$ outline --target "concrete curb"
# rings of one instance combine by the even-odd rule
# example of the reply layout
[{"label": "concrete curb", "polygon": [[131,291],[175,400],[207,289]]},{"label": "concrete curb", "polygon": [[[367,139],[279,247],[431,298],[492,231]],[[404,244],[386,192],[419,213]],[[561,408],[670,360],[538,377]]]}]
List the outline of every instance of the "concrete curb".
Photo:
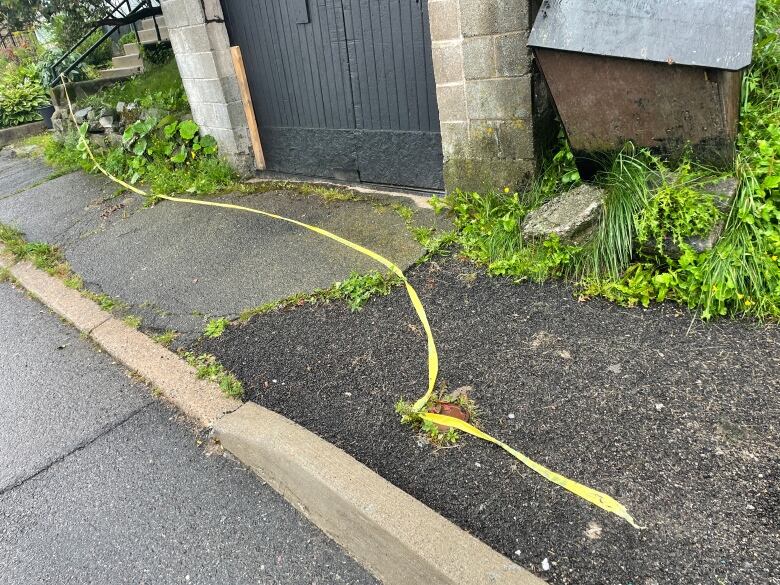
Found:
[{"label": "concrete curb", "polygon": [[544,582],[479,541],[409,495],[394,486],[341,450],[287,419],[253,403],[246,403],[239,410],[220,419],[215,424],[214,431],[224,447],[254,471],[387,585],[425,584],[430,585],[540,585]]},{"label": "concrete curb", "polygon": [[544,585],[542,581],[393,485],[341,450],[287,419],[252,403],[242,404],[223,395],[218,385],[197,379],[196,370],[179,357],[101,309],[93,302],[27,262],[15,263],[0,243],[0,267],[8,268],[19,284],[97,343],[116,359],[154,385],[166,399],[202,426],[211,427],[223,446],[257,474],[387,585]]}]

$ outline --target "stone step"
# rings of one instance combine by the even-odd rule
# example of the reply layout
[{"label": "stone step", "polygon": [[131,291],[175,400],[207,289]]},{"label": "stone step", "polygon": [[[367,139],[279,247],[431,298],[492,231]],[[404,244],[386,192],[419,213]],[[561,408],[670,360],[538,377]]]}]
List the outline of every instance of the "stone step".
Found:
[{"label": "stone step", "polygon": [[140,45],[136,43],[123,44],[123,51],[125,56],[136,55],[140,55]]},{"label": "stone step", "polygon": [[132,54],[130,55],[118,56],[112,58],[112,69],[121,69],[135,67],[143,67],[143,61],[139,54]]},{"label": "stone step", "polygon": [[[155,44],[159,42],[156,31],[153,29],[149,30],[139,30],[139,36],[142,44]],[[168,32],[167,28],[163,27],[159,29],[160,31],[160,39],[163,41],[169,40]]]},{"label": "stone step", "polygon": [[132,67],[116,69],[108,69],[100,71],[100,75],[102,79],[116,79],[130,77],[142,73],[143,68],[139,66],[140,67]]},{"label": "stone step", "polygon": [[[154,30],[155,26],[154,19],[152,18],[148,18],[141,21],[138,26],[139,30]],[[166,27],[166,24],[164,16],[158,16],[156,19],[158,28],[162,28]]]}]

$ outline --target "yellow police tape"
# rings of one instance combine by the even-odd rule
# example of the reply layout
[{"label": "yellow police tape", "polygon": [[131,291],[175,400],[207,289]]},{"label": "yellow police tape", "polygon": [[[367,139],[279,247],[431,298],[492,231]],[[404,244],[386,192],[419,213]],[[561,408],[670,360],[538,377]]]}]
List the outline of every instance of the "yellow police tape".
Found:
[{"label": "yellow police tape", "polygon": [[[426,333],[428,350],[428,387],[426,393],[414,404],[413,409],[422,419],[438,425],[453,428],[499,446],[532,470],[552,482],[600,508],[621,517],[636,528],[641,529],[623,505],[608,495],[569,479],[546,468],[502,442],[468,423],[453,417],[423,411],[433,396],[439,368],[439,360],[434,338],[425,310],[419,297],[401,269],[392,262],[375,252],[321,228],[282,216],[252,208],[231,204],[162,195],[154,195],[158,198],[173,202],[243,211],[256,214],[295,225],[335,241],[376,261],[398,276],[404,284],[411,302]],[[114,182],[131,191],[147,198],[148,193],[112,175],[96,159],[82,131],[80,141],[96,168]],[[63,77],[63,84],[71,118],[77,124],[65,82]]]}]

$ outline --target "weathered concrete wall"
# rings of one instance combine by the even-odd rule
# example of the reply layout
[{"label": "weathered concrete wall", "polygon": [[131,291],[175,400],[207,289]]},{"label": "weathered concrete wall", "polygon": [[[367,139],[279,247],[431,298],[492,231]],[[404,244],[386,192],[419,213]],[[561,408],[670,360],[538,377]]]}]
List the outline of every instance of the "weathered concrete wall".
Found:
[{"label": "weathered concrete wall", "polygon": [[203,132],[212,135],[218,141],[221,154],[227,158],[239,172],[250,173],[254,167],[248,128],[230,51],[230,44],[219,0],[162,0],[161,4],[179,69],[190,104],[194,120],[201,126]]},{"label": "weathered concrete wall", "polygon": [[538,0],[429,0],[434,69],[436,78],[443,144],[445,184],[448,190],[458,188],[479,190],[489,188],[513,187],[528,182],[536,172],[542,148],[549,137],[551,112],[543,81],[535,71],[531,54],[526,45]]}]

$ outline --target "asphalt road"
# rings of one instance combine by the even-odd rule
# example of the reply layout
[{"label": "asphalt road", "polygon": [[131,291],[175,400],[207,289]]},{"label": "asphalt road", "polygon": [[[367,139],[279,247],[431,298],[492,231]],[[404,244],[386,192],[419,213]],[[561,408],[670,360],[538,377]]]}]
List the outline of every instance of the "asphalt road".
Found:
[{"label": "asphalt road", "polygon": [[252,474],[198,436],[174,410],[153,398],[145,386],[129,377],[123,369],[67,325],[7,282],[0,285],[0,463],[0,579],[4,584],[49,583],[156,583],[366,584],[377,582],[313,525]]}]

